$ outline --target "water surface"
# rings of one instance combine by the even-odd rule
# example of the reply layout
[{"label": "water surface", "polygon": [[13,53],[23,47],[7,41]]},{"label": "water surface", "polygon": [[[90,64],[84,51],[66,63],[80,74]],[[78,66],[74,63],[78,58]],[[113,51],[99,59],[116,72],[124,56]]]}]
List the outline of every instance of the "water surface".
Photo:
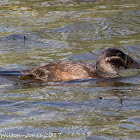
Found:
[{"label": "water surface", "polygon": [[[124,77],[118,78],[97,80],[99,79],[84,79],[58,83],[51,82],[42,84],[29,79],[23,79],[17,76],[6,76],[0,77],[0,135],[1,139],[46,139],[79,140],[83,139],[90,140],[132,140],[140,138],[140,70],[125,70],[120,73]],[[95,63],[97,57],[105,48],[112,47],[120,49],[135,59],[140,62],[140,0],[111,0],[80,0],[63,0],[48,1],[32,0],[28,1],[18,0],[4,0],[0,2],[0,70],[22,70],[30,68],[50,62],[65,60],[84,61],[88,63]]]}]

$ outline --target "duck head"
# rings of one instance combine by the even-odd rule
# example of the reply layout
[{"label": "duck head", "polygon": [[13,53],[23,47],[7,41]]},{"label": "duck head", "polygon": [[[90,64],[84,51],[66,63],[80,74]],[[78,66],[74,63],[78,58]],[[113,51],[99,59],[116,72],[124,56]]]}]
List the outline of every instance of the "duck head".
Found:
[{"label": "duck head", "polygon": [[140,63],[137,62],[131,58],[131,57],[119,50],[114,48],[110,48],[108,49],[107,49],[103,52],[101,54],[98,58],[96,62],[96,71],[97,75],[101,76],[102,77],[108,78],[115,77],[120,77],[119,72],[119,70],[124,69],[140,69]]}]

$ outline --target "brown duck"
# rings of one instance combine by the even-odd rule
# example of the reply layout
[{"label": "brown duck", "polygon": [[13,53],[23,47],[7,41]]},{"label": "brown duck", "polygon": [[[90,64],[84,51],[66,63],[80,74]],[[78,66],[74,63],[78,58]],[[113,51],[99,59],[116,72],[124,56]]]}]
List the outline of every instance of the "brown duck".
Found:
[{"label": "brown duck", "polygon": [[102,52],[97,59],[96,64],[95,66],[82,62],[64,61],[52,63],[49,63],[43,66],[39,66],[39,67],[28,70],[21,71],[22,74],[25,75],[33,77],[35,79],[40,80],[43,82],[54,81],[65,81],[77,79],[92,78],[97,78],[101,77],[106,78],[120,77],[119,72],[120,69],[140,69],[140,63],[137,62],[127,55],[121,51],[117,49],[113,48],[109,48]]}]

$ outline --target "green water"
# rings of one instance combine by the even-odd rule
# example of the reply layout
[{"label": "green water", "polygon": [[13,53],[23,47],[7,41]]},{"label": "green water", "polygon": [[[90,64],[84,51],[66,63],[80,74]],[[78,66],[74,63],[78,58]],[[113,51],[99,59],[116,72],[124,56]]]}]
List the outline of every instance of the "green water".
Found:
[{"label": "green water", "polygon": [[[23,70],[47,63],[63,60],[81,60],[90,63],[95,63],[97,57],[105,48],[112,47],[120,49],[140,63],[140,0],[57,0],[53,1],[37,0],[2,0],[0,3],[0,70]],[[18,77],[0,77],[0,139],[48,139],[57,140],[59,139],[66,140],[133,140],[140,139],[140,70],[125,70],[121,72],[122,78],[112,79],[99,81],[94,79],[90,80],[80,80],[61,83],[36,83],[30,80],[22,79]],[[24,37],[26,38],[24,42]]]}]

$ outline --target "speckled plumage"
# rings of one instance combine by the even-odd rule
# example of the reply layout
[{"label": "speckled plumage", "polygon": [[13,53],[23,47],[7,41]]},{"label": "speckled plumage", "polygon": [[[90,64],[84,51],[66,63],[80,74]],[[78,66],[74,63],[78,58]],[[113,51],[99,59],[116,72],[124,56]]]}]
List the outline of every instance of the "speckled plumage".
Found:
[{"label": "speckled plumage", "polygon": [[104,78],[119,77],[119,71],[120,69],[131,68],[140,68],[140,64],[135,61],[130,57],[119,50],[114,48],[109,48],[100,54],[96,62],[96,66],[82,62],[64,61],[52,63],[49,63],[43,66],[39,66],[39,67],[28,70],[22,71],[22,73],[26,75],[31,76],[34,78],[43,82],[52,81],[66,81],[76,79],[104,77]]}]

